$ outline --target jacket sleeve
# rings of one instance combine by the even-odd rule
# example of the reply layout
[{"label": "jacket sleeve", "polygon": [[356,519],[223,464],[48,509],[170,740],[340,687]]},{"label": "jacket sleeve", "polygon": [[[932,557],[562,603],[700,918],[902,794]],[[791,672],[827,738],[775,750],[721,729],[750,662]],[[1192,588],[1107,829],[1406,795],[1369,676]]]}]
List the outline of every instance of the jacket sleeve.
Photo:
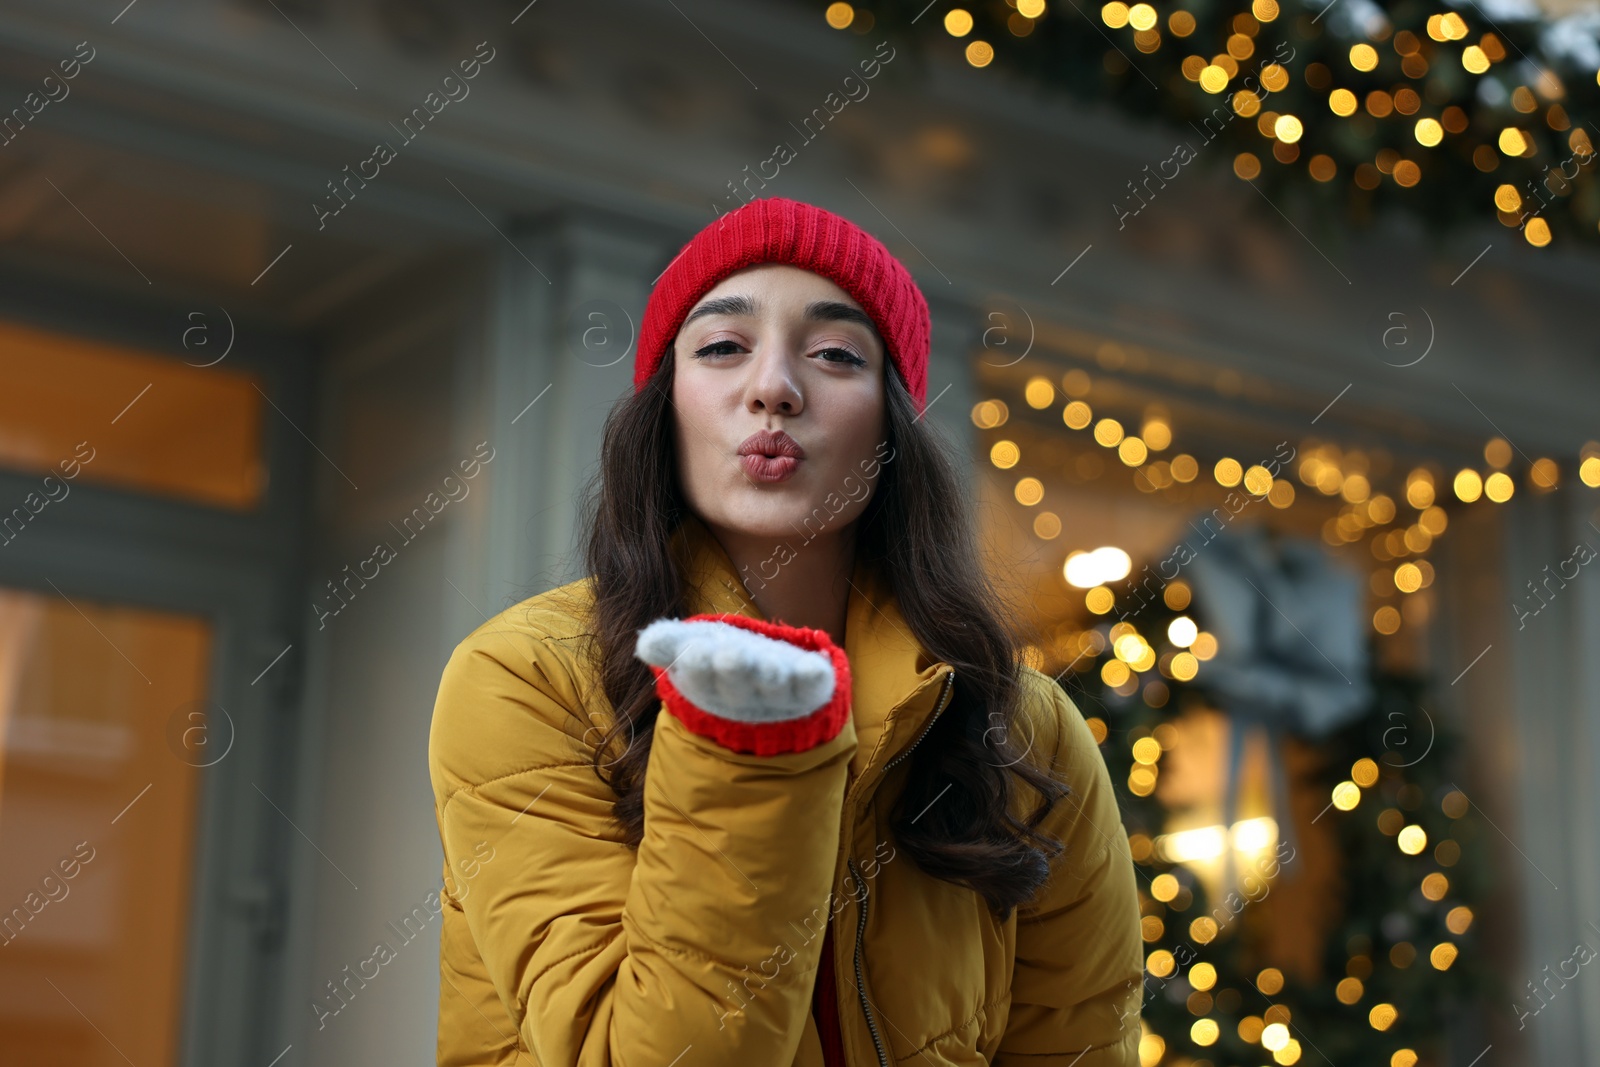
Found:
[{"label": "jacket sleeve", "polygon": [[636,853],[627,847],[611,817],[615,796],[594,771],[590,758],[606,723],[584,707],[611,709],[594,691],[581,691],[577,679],[589,677],[563,639],[502,629],[474,634],[456,648],[442,675],[430,737],[430,771],[446,865],[488,840],[496,858],[480,866],[458,903],[494,990],[539,1067],[638,1067],[675,1062],[688,1051],[698,1064],[791,1063],[803,1035],[820,940],[780,954],[793,924],[826,911],[838,850],[838,815],[857,734],[847,715],[838,733],[808,749],[768,756],[732,752],[664,710],[656,717],[644,786],[644,836]]},{"label": "jacket sleeve", "polygon": [[[1080,712],[1058,686],[1037,675],[1038,705],[1046,709],[1056,738],[1051,764],[1053,775],[1068,785],[1071,793],[1057,803],[1044,824],[1065,846],[1046,887],[1032,902],[1018,909],[1010,1014],[993,1067],[1135,1067],[1139,1062],[1140,1016],[1143,988],[1143,959],[1138,892],[1126,834],[1104,759]],[[1052,728],[1049,722],[1039,728],[1041,745]]]}]

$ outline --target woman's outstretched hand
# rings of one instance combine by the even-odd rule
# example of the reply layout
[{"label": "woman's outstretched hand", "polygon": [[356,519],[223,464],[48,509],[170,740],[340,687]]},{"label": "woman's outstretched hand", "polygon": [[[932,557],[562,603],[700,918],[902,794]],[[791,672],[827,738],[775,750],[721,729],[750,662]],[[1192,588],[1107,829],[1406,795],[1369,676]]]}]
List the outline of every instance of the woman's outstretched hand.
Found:
[{"label": "woman's outstretched hand", "polygon": [[661,619],[641,630],[637,650],[641,660],[664,669],[679,693],[703,709],[728,718],[752,722],[775,721],[803,716],[826,704],[834,693],[835,677],[832,661],[825,654],[720,621]]},{"label": "woman's outstretched hand", "polygon": [[844,653],[820,630],[796,628],[732,615],[657,620],[640,631],[635,654],[655,670],[658,691],[671,711],[693,729],[735,750],[766,754],[803,749],[835,735],[848,715],[849,673]]}]

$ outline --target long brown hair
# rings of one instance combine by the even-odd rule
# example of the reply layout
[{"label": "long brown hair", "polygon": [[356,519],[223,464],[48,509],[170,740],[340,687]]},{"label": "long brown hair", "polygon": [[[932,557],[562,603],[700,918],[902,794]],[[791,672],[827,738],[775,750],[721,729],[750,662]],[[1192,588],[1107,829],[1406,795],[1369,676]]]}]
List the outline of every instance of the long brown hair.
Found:
[{"label": "long brown hair", "polygon": [[[996,610],[999,600],[980,563],[972,524],[948,444],[920,418],[898,370],[885,370],[886,407],[893,461],[882,466],[877,489],[859,521],[856,551],[888,583],[910,628],[927,653],[955,668],[954,694],[910,758],[907,782],[890,815],[895,841],[925,874],[978,891],[1002,919],[1039,891],[1062,844],[1036,828],[1069,789],[1030,763],[1013,739],[1029,735],[1021,726],[1019,663],[1016,643]],[[601,681],[616,718],[594,755],[595,770],[618,797],[613,812],[628,844],[636,848],[643,835],[643,784],[659,701],[648,666],[634,656],[637,631],[657,618],[686,616],[685,587],[669,545],[676,525],[688,509],[678,483],[670,402],[674,361],[670,351],[643,389],[615,404],[604,427],[601,462],[586,501],[586,562],[595,587],[591,622]],[[1011,814],[1013,797],[1023,785],[1038,793],[1041,801],[1024,821]]]}]

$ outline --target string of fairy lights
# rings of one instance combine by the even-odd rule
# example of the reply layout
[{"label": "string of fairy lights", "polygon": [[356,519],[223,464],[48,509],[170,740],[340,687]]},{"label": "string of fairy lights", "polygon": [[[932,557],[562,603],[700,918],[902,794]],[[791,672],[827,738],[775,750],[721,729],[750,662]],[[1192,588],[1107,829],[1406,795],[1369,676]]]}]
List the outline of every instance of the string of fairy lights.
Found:
[{"label": "string of fairy lights", "polygon": [[1353,220],[1369,219],[1375,205],[1392,206],[1437,224],[1495,218],[1534,247],[1549,246],[1560,229],[1590,240],[1600,236],[1600,181],[1596,181],[1590,117],[1600,117],[1600,80],[1592,27],[1548,19],[1536,7],[1497,11],[1493,20],[1480,6],[1382,5],[1363,0],[1334,5],[1322,0],[1254,0],[1238,9],[1190,0],[1058,5],[1032,0],[947,9],[929,19],[927,0],[878,0],[870,5],[830,2],[823,13],[829,26],[858,33],[897,31],[931,53],[954,44],[970,68],[1000,67],[1088,99],[1104,100],[1142,119],[1162,114],[1190,141],[1227,143],[1235,175],[1272,193],[1288,189],[1306,193],[1320,206],[1341,201]]},{"label": "string of fairy lights", "polygon": [[[1322,1058],[1406,1067],[1437,1061],[1451,1013],[1486,996],[1494,976],[1474,941],[1485,875],[1470,803],[1451,778],[1446,753],[1453,742],[1441,724],[1434,758],[1400,763],[1367,755],[1378,740],[1363,726],[1317,742],[1327,764],[1303,782],[1321,794],[1338,857],[1338,878],[1361,892],[1346,895],[1338,923],[1328,928],[1320,975],[1306,975],[1262,952],[1224,907],[1223,856],[1231,852],[1239,869],[1257,869],[1283,840],[1275,817],[1247,811],[1233,825],[1195,825],[1157,796],[1165,756],[1186,742],[1178,724],[1219,644],[1191,615],[1191,586],[1178,578],[1118,622],[1108,619],[1132,563],[1124,549],[1104,546],[1065,552],[1060,577],[1081,596],[1092,621],[1063,623],[1052,648],[1029,648],[1030,663],[1076,676],[1088,727],[1129,796],[1123,805],[1131,857],[1142,868],[1141,931],[1152,990],[1141,1016],[1140,1062],[1198,1067],[1242,1061],[1294,1065],[1320,1058],[1303,1042],[1313,1039]],[[1058,379],[1035,374],[1011,402],[1060,418],[1060,434],[1012,415],[1007,399],[992,395],[970,409],[994,470],[1012,473],[1011,496],[1031,514],[1032,535],[1047,544],[1063,538],[1062,519],[1044,507],[1062,453],[1044,447],[1055,435],[1084,447],[1070,465],[1073,482],[1123,476],[1141,493],[1170,496],[1177,507],[1236,491],[1279,511],[1308,508],[1333,511],[1320,523],[1329,546],[1365,550],[1377,605],[1370,624],[1381,635],[1426,622],[1424,591],[1436,577],[1427,555],[1450,527],[1452,509],[1502,505],[1520,492],[1551,493],[1574,468],[1543,456],[1517,469],[1515,450],[1501,437],[1486,442],[1481,465],[1386,464],[1378,453],[1325,440],[1306,440],[1278,474],[1234,456],[1185,451],[1169,410],[1101,397],[1088,371],[1075,367]],[[1578,482],[1600,487],[1600,442],[1587,442],[1575,464]],[[1378,675],[1375,707],[1390,707],[1404,686]],[[1374,711],[1378,731],[1394,724]]]},{"label": "string of fairy lights", "polygon": [[[1136,433],[1113,414],[1097,412],[1090,398],[1093,383],[1087,371],[1075,367],[1057,381],[1039,374],[1026,380],[1021,401],[1036,412],[1057,409],[1066,431],[1085,435],[1131,474],[1134,488],[1151,495],[1213,482],[1217,490],[1235,490],[1282,511],[1294,507],[1304,492],[1338,507],[1322,524],[1322,540],[1335,547],[1366,543],[1372,559],[1370,590],[1381,600],[1399,595],[1400,604],[1381,603],[1372,614],[1371,627],[1384,636],[1426,621],[1426,601],[1413,595],[1432,585],[1436,571],[1426,555],[1451,524],[1445,501],[1455,506],[1507,503],[1519,491],[1514,450],[1506,439],[1494,436],[1483,447],[1483,463],[1450,470],[1432,462],[1414,465],[1389,488],[1379,485],[1372,452],[1317,439],[1303,441],[1296,453],[1292,474],[1224,455],[1207,462],[1186,451],[1173,451],[1174,433],[1169,414],[1157,404],[1143,409]],[[1069,586],[1084,589],[1084,606],[1097,617],[1107,614],[1115,604],[1114,584],[1128,574],[1130,562],[1123,550],[1108,546],[1094,551],[1076,549],[1063,559],[1062,576]],[[994,436],[988,448],[989,463],[1000,472],[1025,467],[1022,445],[1003,434],[1011,413],[1005,399],[981,399],[971,410],[972,424]],[[1011,489],[1016,503],[1034,511],[1030,527],[1041,541],[1054,541],[1064,532],[1060,516],[1042,507],[1047,487],[1038,473],[1023,474]],[[1529,492],[1548,493],[1558,488],[1567,474],[1554,457],[1535,458],[1520,471],[1522,484]],[[1123,661],[1135,667],[1156,656],[1148,642],[1137,634],[1113,632],[1108,639]],[[1584,487],[1600,487],[1600,440],[1583,444],[1573,469]],[[1215,653],[1213,645],[1193,638],[1168,642],[1183,654],[1202,661]],[[1174,652],[1170,668],[1187,673],[1194,665]],[[1077,473],[1104,471],[1115,467],[1077,465]]]},{"label": "string of fairy lights", "polygon": [[[1441,760],[1404,766],[1358,754],[1363,738],[1343,735],[1321,742],[1328,764],[1315,776],[1338,817],[1324,825],[1336,832],[1340,879],[1362,890],[1346,897],[1344,916],[1324,941],[1323,972],[1313,978],[1262,952],[1260,939],[1241,936],[1231,909],[1218,906],[1230,888],[1221,878],[1222,855],[1232,849],[1240,869],[1260,869],[1265,856],[1280,855],[1280,828],[1272,817],[1255,816],[1231,825],[1173,826],[1175,812],[1154,795],[1154,782],[1164,755],[1182,742],[1170,712],[1134,706],[1117,716],[1128,728],[1118,744],[1106,745],[1105,723],[1097,716],[1091,722],[1113,775],[1125,777],[1134,799],[1123,802],[1131,856],[1146,872],[1140,895],[1146,970],[1161,995],[1148,997],[1141,1020],[1140,1063],[1195,1067],[1267,1059],[1284,1066],[1317,1059],[1413,1067],[1424,1060],[1436,1062],[1452,1010],[1483,996],[1493,983],[1487,962],[1471,941],[1484,885],[1483,857],[1469,799],[1453,783]],[[1141,620],[1156,628],[1170,612],[1156,611]],[[1319,1057],[1301,1043],[1312,1034]]]}]

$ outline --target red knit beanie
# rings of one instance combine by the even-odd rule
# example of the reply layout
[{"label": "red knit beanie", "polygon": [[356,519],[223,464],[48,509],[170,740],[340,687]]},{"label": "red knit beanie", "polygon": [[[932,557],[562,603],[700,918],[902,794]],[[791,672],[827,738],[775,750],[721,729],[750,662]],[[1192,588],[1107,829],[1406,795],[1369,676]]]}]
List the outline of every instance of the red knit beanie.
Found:
[{"label": "red knit beanie", "polygon": [[873,319],[886,346],[888,357],[899,371],[920,413],[925,405],[931,326],[927,302],[907,269],[881,242],[853,223],[822,208],[785,198],[758,198],[716,219],[692,238],[668,266],[650,293],[641,328],[635,362],[636,393],[656,370],[688,314],[700,297],[730,274],[745,267],[765,263],[788,263],[830,279],[852,296]]}]

